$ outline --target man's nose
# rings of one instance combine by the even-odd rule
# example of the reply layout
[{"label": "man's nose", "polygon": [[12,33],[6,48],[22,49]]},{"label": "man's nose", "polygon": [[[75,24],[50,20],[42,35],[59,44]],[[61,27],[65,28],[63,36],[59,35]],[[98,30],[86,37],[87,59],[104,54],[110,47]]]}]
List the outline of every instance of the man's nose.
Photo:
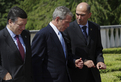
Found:
[{"label": "man's nose", "polygon": [[78,18],[81,19],[81,15],[79,15]]},{"label": "man's nose", "polygon": [[25,30],[25,26],[24,27],[23,25],[22,30]]}]

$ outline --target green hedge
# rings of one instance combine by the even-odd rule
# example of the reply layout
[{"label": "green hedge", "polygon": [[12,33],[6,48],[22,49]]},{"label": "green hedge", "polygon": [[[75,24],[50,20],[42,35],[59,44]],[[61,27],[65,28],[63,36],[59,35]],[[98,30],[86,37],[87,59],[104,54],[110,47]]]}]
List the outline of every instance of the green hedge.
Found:
[{"label": "green hedge", "polygon": [[117,48],[109,48],[103,49],[103,53],[106,54],[120,54],[121,52],[121,47]]},{"label": "green hedge", "polygon": [[101,74],[101,78],[102,82],[121,82],[121,71],[115,71],[117,72],[113,72],[105,73]]},{"label": "green hedge", "polygon": [[104,55],[104,60],[106,65],[106,69],[104,70],[100,70],[100,73],[104,73],[117,71],[121,71],[121,54],[104,54],[103,57]]},{"label": "green hedge", "polygon": [[102,82],[121,82],[121,48],[107,48],[103,50],[104,55],[103,53],[105,63],[106,65],[106,69],[102,70],[104,69],[101,69],[99,70],[101,75],[101,78]]}]

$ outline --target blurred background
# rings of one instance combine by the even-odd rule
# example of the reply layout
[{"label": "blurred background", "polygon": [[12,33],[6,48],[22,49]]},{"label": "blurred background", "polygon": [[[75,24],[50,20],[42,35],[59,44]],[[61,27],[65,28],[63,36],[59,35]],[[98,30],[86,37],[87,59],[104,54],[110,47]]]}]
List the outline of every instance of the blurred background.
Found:
[{"label": "blurred background", "polygon": [[31,30],[39,30],[44,27],[49,23],[52,18],[52,13],[56,7],[61,6],[65,6],[69,8],[72,12],[74,14],[72,22],[74,19],[75,21],[75,11],[77,4],[79,4],[81,2],[87,2],[91,7],[92,16],[91,17],[89,20],[90,20],[97,23],[102,26],[105,25],[120,25],[121,23],[121,15],[120,17],[121,9],[121,0],[0,0],[0,29],[4,28],[6,25],[7,19],[7,15],[10,8],[14,6],[18,6],[26,11],[28,15],[28,21],[26,27],[26,29]]}]

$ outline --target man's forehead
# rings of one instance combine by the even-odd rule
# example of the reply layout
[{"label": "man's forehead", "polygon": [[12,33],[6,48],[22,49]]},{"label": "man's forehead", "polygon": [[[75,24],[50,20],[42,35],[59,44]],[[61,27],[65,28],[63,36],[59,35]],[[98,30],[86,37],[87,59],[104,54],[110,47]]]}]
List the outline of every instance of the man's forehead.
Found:
[{"label": "man's forehead", "polygon": [[81,6],[78,7],[81,8],[82,8],[82,4]]},{"label": "man's forehead", "polygon": [[76,11],[76,14],[86,14],[86,12],[78,11]]}]

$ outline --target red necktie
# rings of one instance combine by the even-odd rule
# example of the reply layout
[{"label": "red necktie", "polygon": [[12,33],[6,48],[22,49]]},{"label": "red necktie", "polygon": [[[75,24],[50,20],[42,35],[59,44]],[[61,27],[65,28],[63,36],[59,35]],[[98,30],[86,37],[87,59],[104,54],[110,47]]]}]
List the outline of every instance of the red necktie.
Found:
[{"label": "red necktie", "polygon": [[16,35],[16,38],[19,49],[20,55],[21,53],[22,60],[24,60],[24,54],[25,56],[24,52],[24,49],[21,43],[20,42],[19,37],[20,36]]}]

